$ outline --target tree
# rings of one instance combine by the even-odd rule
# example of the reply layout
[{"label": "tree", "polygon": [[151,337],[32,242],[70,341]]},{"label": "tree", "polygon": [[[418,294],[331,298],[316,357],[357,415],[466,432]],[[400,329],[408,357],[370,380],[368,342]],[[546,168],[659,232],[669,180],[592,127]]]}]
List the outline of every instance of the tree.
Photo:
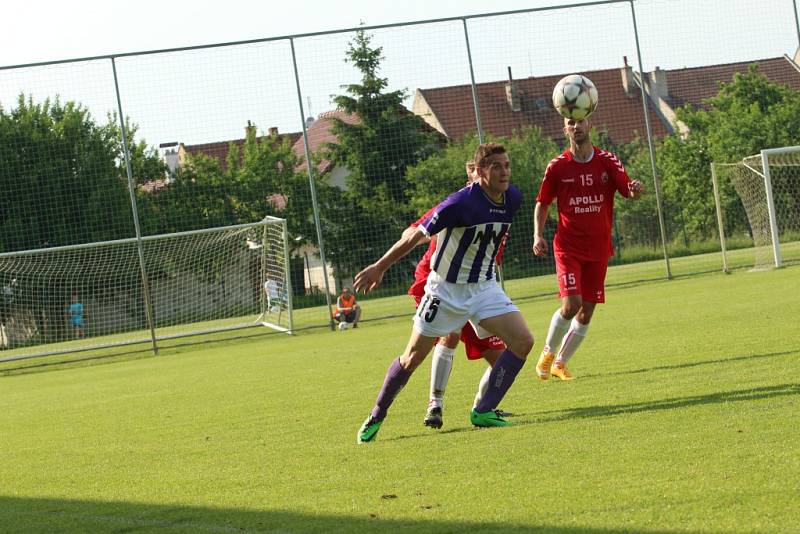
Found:
[{"label": "tree", "polygon": [[8,111],[0,108],[0,235],[0,251],[11,251],[125,238],[134,236],[129,196],[118,127],[112,123],[102,125],[97,123],[86,108],[75,102],[61,103],[58,98],[37,103],[21,94],[15,108]]},{"label": "tree", "polygon": [[[121,132],[114,115],[109,115],[107,124],[98,124],[85,107],[75,102],[62,103],[58,98],[35,102],[31,96],[20,95],[14,109],[0,109],[0,244],[0,251],[9,252],[129,238],[135,236],[123,151]],[[30,324],[36,324],[36,334],[44,341],[56,341],[63,335],[64,307],[71,291],[91,292],[103,286],[103,280],[82,281],[82,287],[75,287],[65,272],[66,266],[48,269],[46,277],[39,272],[14,273],[26,279],[19,285],[38,297],[28,301],[40,303],[33,308],[17,311]],[[132,167],[142,173],[162,174],[164,168],[152,150],[147,150],[145,142],[135,142],[136,127],[130,127],[127,135],[131,142]],[[142,180],[154,178],[140,174]]]},{"label": "tree", "polygon": [[[294,172],[299,162],[286,137],[257,136],[254,125],[249,130],[241,148],[235,143],[230,143],[224,166],[218,159],[201,153],[188,156],[185,165],[178,170],[167,185],[152,192],[141,195],[143,209],[146,213],[148,233],[156,234],[255,222],[269,215],[286,218],[292,235],[309,235],[311,211],[308,201],[308,185],[305,176]],[[293,240],[289,240],[292,245],[298,244]]]},{"label": "tree", "polygon": [[[689,127],[690,131],[685,139],[676,134],[662,140],[657,153],[658,164],[662,179],[668,225],[671,229],[683,224],[685,234],[709,238],[716,234],[716,225],[710,169],[711,162],[728,163],[737,162],[766,148],[795,145],[800,142],[800,94],[788,87],[772,82],[759,71],[755,63],[744,73],[736,73],[730,83],[721,83],[717,95],[705,101],[701,107],[686,106],[677,110],[677,117]],[[746,218],[737,195],[729,183],[721,183],[721,192],[728,228],[747,228]]]},{"label": "tree", "polygon": [[408,203],[406,169],[438,150],[436,136],[421,118],[409,112],[401,103],[407,95],[406,90],[387,91],[388,80],[379,76],[380,63],[383,59],[381,47],[371,48],[371,36],[359,30],[350,43],[345,61],[354,65],[361,73],[361,83],[344,86],[345,94],[333,97],[339,108],[357,119],[353,124],[335,118],[332,132],[336,137],[336,142],[327,144],[323,156],[334,164],[347,169],[346,190],[341,190],[322,183],[319,187],[322,213],[326,230],[326,249],[340,277],[353,274],[396,241],[412,215]]}]

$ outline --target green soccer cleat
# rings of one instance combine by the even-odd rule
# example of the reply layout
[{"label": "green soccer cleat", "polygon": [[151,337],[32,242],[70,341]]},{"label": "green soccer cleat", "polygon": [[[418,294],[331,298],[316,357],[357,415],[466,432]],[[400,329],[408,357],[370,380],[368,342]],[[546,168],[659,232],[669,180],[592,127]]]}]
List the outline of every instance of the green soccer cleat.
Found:
[{"label": "green soccer cleat", "polygon": [[361,444],[370,442],[374,440],[382,424],[382,421],[377,421],[370,415],[364,422],[360,428],[357,437],[357,443]]},{"label": "green soccer cleat", "polygon": [[474,409],[473,409],[470,415],[470,420],[473,425],[477,427],[491,427],[510,426],[511,423],[502,418],[496,411],[478,412]]}]

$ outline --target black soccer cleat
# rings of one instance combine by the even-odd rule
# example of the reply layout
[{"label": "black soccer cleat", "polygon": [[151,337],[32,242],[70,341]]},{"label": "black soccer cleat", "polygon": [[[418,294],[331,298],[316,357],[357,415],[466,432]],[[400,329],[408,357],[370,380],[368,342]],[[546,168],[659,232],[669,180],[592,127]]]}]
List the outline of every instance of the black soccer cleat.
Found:
[{"label": "black soccer cleat", "polygon": [[440,429],[443,425],[442,408],[441,406],[433,405],[429,407],[423,422],[425,426],[436,429]]}]

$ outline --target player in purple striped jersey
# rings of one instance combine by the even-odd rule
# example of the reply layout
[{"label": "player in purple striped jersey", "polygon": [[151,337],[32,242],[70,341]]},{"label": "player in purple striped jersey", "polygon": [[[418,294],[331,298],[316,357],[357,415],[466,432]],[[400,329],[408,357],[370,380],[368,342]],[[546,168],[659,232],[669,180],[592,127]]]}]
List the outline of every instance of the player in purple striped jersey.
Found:
[{"label": "player in purple striped jersey", "polygon": [[414,327],[404,353],[391,363],[374,408],[359,430],[357,440],[361,444],[374,439],[394,399],[436,343],[437,338],[461,329],[470,320],[482,338],[495,334],[506,343],[507,348],[499,357],[492,369],[487,392],[470,414],[471,423],[481,427],[504,426],[510,424],[495,413],[495,409],[514,381],[533,345],[533,338],[520,312],[496,281],[495,258],[522,200],[522,193],[510,184],[510,162],[504,147],[494,142],[479,145],[474,159],[479,180],[447,197],[417,230],[400,239],[379,260],[356,275],[354,287],[366,293],[379,285],[387,269],[428,237],[438,234],[436,251],[431,260],[432,271],[428,278],[423,299],[414,318]]}]

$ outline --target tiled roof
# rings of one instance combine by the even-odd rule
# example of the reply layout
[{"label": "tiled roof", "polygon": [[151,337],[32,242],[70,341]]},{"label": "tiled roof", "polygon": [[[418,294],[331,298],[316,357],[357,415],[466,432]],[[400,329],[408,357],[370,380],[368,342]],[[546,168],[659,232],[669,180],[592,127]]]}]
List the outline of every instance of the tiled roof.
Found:
[{"label": "tiled roof", "polygon": [[[191,145],[182,145],[187,154],[194,156],[201,153],[217,159],[223,169],[227,168],[227,158],[231,143],[240,148],[241,155],[246,139],[234,139],[236,140],[214,142],[210,143]],[[278,143],[282,142],[287,138],[290,145],[295,143],[298,138],[303,136],[301,132],[284,134],[278,134],[277,137],[265,136],[257,137],[258,143],[273,139]]]},{"label": "tiled roof", "polygon": [[767,76],[771,81],[788,86],[796,90],[800,90],[800,75],[785,58],[770,58],[759,60],[701,67],[670,70],[666,70],[668,87],[673,107],[679,107],[689,103],[698,106],[703,100],[718,94],[718,81],[730,82],[735,72],[746,72],[749,66],[754,63],[758,63],[758,72]]},{"label": "tiled roof", "polygon": [[[551,101],[552,89],[564,74],[515,80],[521,99],[521,111],[512,111],[506,96],[506,80],[477,84],[481,119],[484,131],[501,136],[508,136],[516,129],[532,124],[539,126],[546,137],[563,141],[562,120],[553,110]],[[605,129],[613,142],[627,142],[646,135],[646,130],[639,86],[635,84],[629,94],[625,93],[621,68],[581,72],[596,84],[600,96],[599,104],[592,121],[598,128]],[[428,117],[430,122],[437,121],[447,136],[456,139],[477,130],[470,85],[456,86],[418,90],[436,117]],[[724,65],[665,71],[670,98],[666,100],[674,107],[689,102],[696,104],[717,93],[717,81],[730,81],[734,72],[746,70],[751,61]],[[786,83],[795,88],[800,88],[800,76],[784,58],[760,60],[760,71],[774,81]],[[663,136],[669,131],[649,104],[648,109],[654,135]]]},{"label": "tiled roof", "polygon": [[[337,118],[348,124],[357,124],[361,121],[354,115],[349,114],[343,110],[334,110],[321,113],[315,121],[307,128],[307,134],[309,142],[310,154],[314,155],[322,148],[325,143],[332,143],[336,142],[336,136],[331,132],[334,124],[333,118]],[[302,160],[296,170],[305,172],[307,168],[306,164],[305,141],[301,133],[293,145],[293,149],[296,155]],[[329,160],[321,160],[317,166],[317,173],[321,175],[331,170],[332,164]]]},{"label": "tiled roof", "polygon": [[[323,112],[318,117],[307,129],[310,149],[312,156],[322,149],[325,143],[336,143],[337,139],[332,131],[335,119],[339,119],[348,124],[359,124],[360,120],[357,116],[340,109]],[[297,167],[297,171],[306,171],[305,154],[305,143],[302,134],[293,146],[294,153],[303,161]],[[431,127],[423,121],[420,126],[424,131],[434,133],[437,137],[437,142],[443,145],[447,142],[436,129]],[[333,166],[329,160],[321,160],[317,166],[318,176],[330,171]],[[398,109],[398,114],[407,115],[413,113],[401,105]]]},{"label": "tiled roof", "polygon": [[[534,124],[540,127],[546,137],[563,140],[563,120],[553,109],[551,101],[553,87],[564,75],[556,75],[515,80],[521,98],[522,110],[516,112],[511,109],[506,96],[506,81],[477,84],[481,119],[484,131],[501,136],[507,136],[524,126]],[[646,129],[642,111],[641,97],[638,86],[627,96],[623,87],[620,68],[583,72],[597,86],[600,97],[598,108],[593,117],[594,126],[606,129],[614,142],[627,142],[638,136],[645,137]],[[459,86],[420,90],[448,137],[459,138],[471,131],[477,130],[473,107],[471,86]],[[660,123],[656,114],[651,109],[650,120],[656,135],[664,135],[668,130]]]},{"label": "tiled roof", "polygon": [[147,193],[153,193],[162,189],[166,187],[169,183],[169,181],[165,179],[158,179],[154,180],[151,180],[140,185],[139,188],[142,192]]}]

